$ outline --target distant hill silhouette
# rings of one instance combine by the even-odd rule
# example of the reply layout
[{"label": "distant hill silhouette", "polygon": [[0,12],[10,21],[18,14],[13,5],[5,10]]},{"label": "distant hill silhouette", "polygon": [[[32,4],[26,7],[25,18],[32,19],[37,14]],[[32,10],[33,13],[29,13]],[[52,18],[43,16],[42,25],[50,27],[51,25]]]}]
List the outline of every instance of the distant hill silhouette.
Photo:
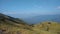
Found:
[{"label": "distant hill silhouette", "polygon": [[40,15],[36,16],[30,17],[23,19],[23,20],[31,24],[37,23],[45,21],[49,21],[60,22],[60,15]]}]

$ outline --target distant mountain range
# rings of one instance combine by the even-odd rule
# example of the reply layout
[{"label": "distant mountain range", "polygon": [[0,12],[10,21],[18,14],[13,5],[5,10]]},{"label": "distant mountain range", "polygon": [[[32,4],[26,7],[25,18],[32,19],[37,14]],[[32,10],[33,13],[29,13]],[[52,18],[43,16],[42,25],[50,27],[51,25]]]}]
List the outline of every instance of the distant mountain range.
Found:
[{"label": "distant mountain range", "polygon": [[31,24],[37,23],[41,22],[48,21],[60,22],[60,15],[37,15],[39,16],[30,17],[23,19],[25,21]]}]

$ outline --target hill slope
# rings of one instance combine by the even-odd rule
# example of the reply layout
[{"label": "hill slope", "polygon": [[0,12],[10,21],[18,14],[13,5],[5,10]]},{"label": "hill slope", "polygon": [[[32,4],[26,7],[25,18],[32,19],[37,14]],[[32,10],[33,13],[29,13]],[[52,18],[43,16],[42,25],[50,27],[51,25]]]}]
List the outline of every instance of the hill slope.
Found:
[{"label": "hill slope", "polygon": [[38,24],[29,25],[23,21],[17,18],[14,18],[0,13],[0,34],[60,34],[60,23],[54,22],[42,22]]},{"label": "hill slope", "polygon": [[60,34],[60,23],[54,22],[43,22],[38,24],[32,25],[34,26],[33,29],[37,31],[39,31],[40,30],[49,32],[54,33],[58,33],[59,32]]},{"label": "hill slope", "polygon": [[[5,30],[6,34],[8,33],[8,34],[12,32],[14,33],[15,30],[16,32],[19,31],[20,34],[20,30],[26,30],[27,31],[28,29],[30,29],[30,26],[27,24],[24,21],[20,20],[20,19],[14,18],[0,13],[0,33],[3,33]],[[1,31],[3,31],[1,32]],[[7,32],[6,31],[7,31]],[[5,33],[4,33],[5,34]]]}]

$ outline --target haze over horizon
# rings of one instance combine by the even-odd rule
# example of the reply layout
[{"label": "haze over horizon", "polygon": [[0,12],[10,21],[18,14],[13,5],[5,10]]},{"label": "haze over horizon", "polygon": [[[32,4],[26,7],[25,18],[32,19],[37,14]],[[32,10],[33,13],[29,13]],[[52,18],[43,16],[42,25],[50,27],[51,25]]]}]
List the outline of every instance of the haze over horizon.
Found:
[{"label": "haze over horizon", "polygon": [[20,18],[25,17],[31,16],[32,18],[32,16],[43,15],[53,15],[60,14],[60,0],[0,0],[0,13],[6,14],[14,17],[22,17]]}]

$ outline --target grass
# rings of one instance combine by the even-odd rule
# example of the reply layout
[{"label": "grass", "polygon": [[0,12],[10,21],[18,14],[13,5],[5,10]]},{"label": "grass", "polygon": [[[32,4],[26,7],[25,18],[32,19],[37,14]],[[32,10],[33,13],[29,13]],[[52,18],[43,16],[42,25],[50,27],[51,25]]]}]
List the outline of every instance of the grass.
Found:
[{"label": "grass", "polygon": [[[60,23],[57,23],[57,22],[51,22],[51,24],[48,24],[48,22],[43,22],[41,24],[35,24],[35,25],[33,25],[34,27],[31,27],[29,30],[27,27],[30,27],[30,26],[27,25],[22,25],[21,23],[19,26],[21,27],[18,27],[17,25],[12,25],[12,24],[4,23],[4,22],[0,23],[0,30],[7,30],[5,32],[7,34],[8,33],[8,34],[59,34],[60,33]],[[47,32],[47,25],[49,28]],[[32,26],[32,25],[31,26]]]}]

